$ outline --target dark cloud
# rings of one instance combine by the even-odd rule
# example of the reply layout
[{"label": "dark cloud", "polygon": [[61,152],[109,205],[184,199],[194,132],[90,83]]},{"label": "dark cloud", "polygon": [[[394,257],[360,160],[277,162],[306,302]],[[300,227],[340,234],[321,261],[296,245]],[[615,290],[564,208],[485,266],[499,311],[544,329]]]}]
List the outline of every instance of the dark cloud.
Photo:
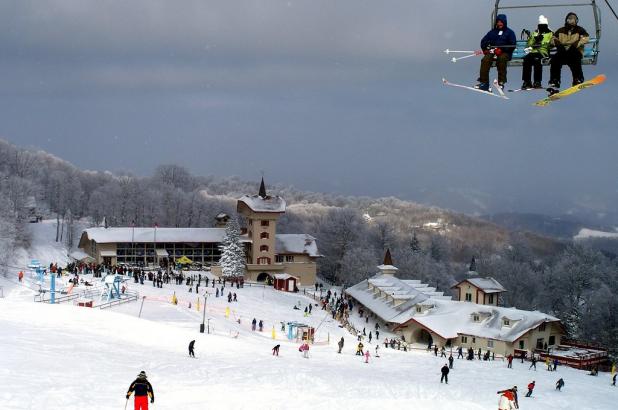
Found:
[{"label": "dark cloud", "polygon": [[[493,208],[558,212],[574,204],[618,202],[618,165],[614,121],[617,91],[613,78],[618,78],[616,38],[618,22],[605,18],[599,66],[585,68],[588,76],[604,71],[609,77],[607,84],[543,109],[531,106],[533,95],[517,95],[507,102],[441,86],[441,77],[472,84],[478,72],[478,60],[469,59],[453,65],[442,51],[447,48],[475,48],[488,27],[492,1],[363,1],[359,0],[247,1],[91,1],[87,0],[3,1],[0,5],[1,86],[4,98],[0,102],[0,136],[16,143],[44,148],[82,167],[149,173],[159,162],[182,162],[195,173],[255,177],[263,169],[272,179],[305,189],[363,195],[395,195],[412,199],[427,199],[432,191],[438,204],[463,209],[466,200]],[[533,28],[538,10],[509,12],[509,22],[518,34],[523,25]],[[554,28],[560,26],[568,9],[542,10]],[[520,85],[520,68],[509,71],[509,85]],[[582,8],[580,15],[583,24],[592,32],[590,13]]]}]

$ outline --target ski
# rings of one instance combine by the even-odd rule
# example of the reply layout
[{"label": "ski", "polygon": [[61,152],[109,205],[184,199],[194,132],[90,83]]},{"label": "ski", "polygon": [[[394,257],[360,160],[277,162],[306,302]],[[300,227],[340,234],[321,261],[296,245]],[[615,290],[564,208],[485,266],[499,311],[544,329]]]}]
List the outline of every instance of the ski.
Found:
[{"label": "ski", "polygon": [[493,85],[494,87],[498,92],[500,96],[506,99],[508,99],[505,94],[502,87],[501,88],[497,79],[494,79],[493,81]]},{"label": "ski", "polygon": [[582,90],[601,84],[606,80],[606,76],[604,74],[600,74],[590,80],[584,82],[575,86],[573,86],[562,91],[551,94],[547,97],[540,100],[534,103],[535,106],[545,106],[551,103],[552,101],[559,100],[576,93]]},{"label": "ski", "polygon": [[515,93],[520,92],[539,91],[544,91],[547,89],[543,88],[530,88],[522,89],[524,88],[520,88],[516,89],[509,89],[508,92]]},{"label": "ski", "polygon": [[491,89],[488,91],[481,90],[477,88],[472,87],[459,84],[452,83],[447,80],[444,77],[442,80],[444,85],[461,88],[466,89],[480,93],[487,95],[493,96],[498,98],[509,99],[508,97],[499,95],[492,92],[491,93]]}]

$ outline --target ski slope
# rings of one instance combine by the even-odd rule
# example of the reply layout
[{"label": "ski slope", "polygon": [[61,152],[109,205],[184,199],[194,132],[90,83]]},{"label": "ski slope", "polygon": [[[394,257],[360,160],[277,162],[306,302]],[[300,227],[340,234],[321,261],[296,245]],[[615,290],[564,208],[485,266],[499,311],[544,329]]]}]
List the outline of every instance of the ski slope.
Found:
[{"label": "ski slope", "polygon": [[[323,320],[326,314],[314,306],[313,315],[305,318],[302,311],[292,309],[299,301],[303,309],[312,300],[305,296],[278,292],[271,288],[249,287],[235,289],[239,302],[228,304],[227,298],[214,298],[212,286],[208,288],[207,313],[212,334],[198,333],[203,313],[195,310],[196,294],[187,292],[187,286],[165,285],[163,289],[153,288],[150,282],[130,285],[145,298],[141,319],[137,317],[141,304],[132,303],[105,310],[33,303],[31,290],[0,278],[5,297],[0,299],[0,408],[4,410],[45,409],[124,409],[126,390],[139,372],[145,370],[155,390],[154,409],[324,409],[343,408],[366,409],[389,408],[440,409],[497,409],[496,390],[519,386],[521,409],[615,409],[618,388],[611,387],[608,373],[595,378],[575,369],[559,368],[557,373],[545,371],[540,363],[536,372],[516,361],[510,370],[502,360],[491,362],[456,360],[447,385],[439,383],[441,367],[446,361],[422,350],[407,352],[381,348],[379,358],[371,357],[368,365],[355,355],[355,338],[330,319]],[[315,336],[319,341],[330,337],[330,344],[312,346],[309,359],[302,358],[296,342],[288,342],[280,331],[280,321],[299,321],[317,326],[323,321]],[[253,317],[265,322],[265,332],[252,332],[249,325]],[[532,398],[524,398],[525,387],[533,379],[538,383]],[[196,359],[188,358],[187,345],[192,338],[196,340]],[[561,376],[567,384],[562,392],[554,391],[554,383]],[[346,337],[343,353],[338,355],[336,343],[341,336]],[[272,357],[271,347],[281,343],[280,357]],[[178,306],[169,303],[174,290],[179,300]],[[224,316],[228,305],[231,309],[230,319]],[[271,339],[274,325],[277,341]],[[375,344],[364,343],[374,351]],[[355,321],[361,323],[355,311]]]}]

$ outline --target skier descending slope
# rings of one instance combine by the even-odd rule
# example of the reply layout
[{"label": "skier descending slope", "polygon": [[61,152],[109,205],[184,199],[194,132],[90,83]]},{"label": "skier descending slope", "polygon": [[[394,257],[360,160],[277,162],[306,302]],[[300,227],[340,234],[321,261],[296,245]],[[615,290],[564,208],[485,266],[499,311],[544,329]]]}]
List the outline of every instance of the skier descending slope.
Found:
[{"label": "skier descending slope", "polygon": [[141,371],[137,377],[135,381],[133,381],[126,395],[127,402],[133,392],[135,392],[134,405],[134,410],[148,410],[148,397],[150,397],[150,403],[154,403],[154,392],[152,386],[148,380],[145,371]]},{"label": "skier descending slope", "polygon": [[487,33],[481,40],[481,48],[485,55],[481,61],[478,89],[485,91],[489,91],[489,70],[495,60],[498,72],[498,85],[502,88],[507,81],[507,63],[511,58],[516,45],[516,35],[511,29],[507,27],[507,17],[503,14],[499,14],[496,19],[494,28]]}]

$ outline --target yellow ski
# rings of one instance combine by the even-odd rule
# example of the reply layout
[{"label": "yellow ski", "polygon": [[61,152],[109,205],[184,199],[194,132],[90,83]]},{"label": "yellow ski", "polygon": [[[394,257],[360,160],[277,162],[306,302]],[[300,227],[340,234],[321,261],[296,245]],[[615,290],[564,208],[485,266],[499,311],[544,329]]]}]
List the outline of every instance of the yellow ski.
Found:
[{"label": "yellow ski", "polygon": [[551,95],[538,101],[533,104],[536,106],[545,106],[552,102],[552,101],[559,100],[568,96],[576,93],[587,88],[589,88],[602,83],[606,80],[606,76],[604,74],[600,74],[590,80],[586,81],[582,83]]}]

